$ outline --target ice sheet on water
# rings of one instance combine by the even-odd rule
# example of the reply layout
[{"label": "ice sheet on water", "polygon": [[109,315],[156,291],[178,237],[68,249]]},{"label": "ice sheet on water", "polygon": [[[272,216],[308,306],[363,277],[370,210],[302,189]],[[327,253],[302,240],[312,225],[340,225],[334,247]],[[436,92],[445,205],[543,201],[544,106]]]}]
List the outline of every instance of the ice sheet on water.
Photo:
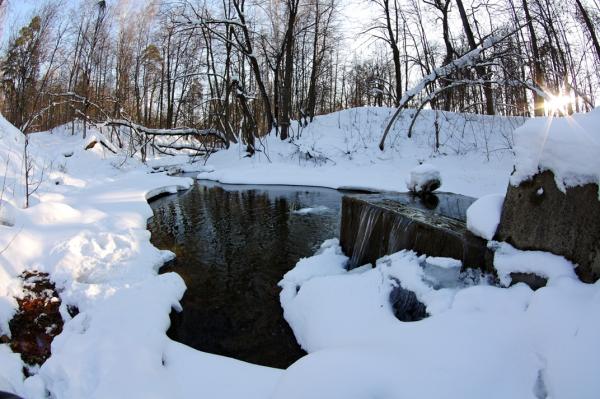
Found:
[{"label": "ice sheet on water", "polygon": [[323,205],[319,205],[319,206],[300,208],[302,209],[293,210],[292,213],[299,215],[319,214],[327,212],[331,209]]}]

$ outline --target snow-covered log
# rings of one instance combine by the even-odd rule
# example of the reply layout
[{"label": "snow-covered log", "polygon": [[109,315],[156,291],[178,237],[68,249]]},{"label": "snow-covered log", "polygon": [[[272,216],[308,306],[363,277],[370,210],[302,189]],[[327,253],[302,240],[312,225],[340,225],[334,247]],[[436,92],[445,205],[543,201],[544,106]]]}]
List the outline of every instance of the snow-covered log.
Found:
[{"label": "snow-covered log", "polygon": [[183,144],[155,144],[155,147],[158,147],[163,150],[169,149],[178,151],[185,150],[195,151],[201,154],[211,154],[217,151],[217,149],[211,148],[201,147]]},{"label": "snow-covered log", "polygon": [[226,143],[227,141],[224,134],[218,130],[213,128],[205,129],[186,128],[160,129],[149,128],[123,119],[108,119],[101,125],[113,127],[121,126],[130,128],[148,136],[157,136],[161,135],[166,136],[187,136],[210,137]]},{"label": "snow-covered log", "polygon": [[[441,79],[445,79],[451,75],[466,68],[474,67],[478,65],[478,61],[484,52],[494,47],[520,30],[524,25],[516,29],[504,34],[493,35],[484,40],[479,46],[460,57],[443,66],[437,68],[423,78],[419,83],[409,90],[405,92],[399,103],[396,111],[392,116],[385,129],[379,145],[379,149],[383,150],[385,141],[395,121],[401,112],[408,104],[412,100],[424,90],[432,84]],[[431,101],[430,97],[427,101]]]}]

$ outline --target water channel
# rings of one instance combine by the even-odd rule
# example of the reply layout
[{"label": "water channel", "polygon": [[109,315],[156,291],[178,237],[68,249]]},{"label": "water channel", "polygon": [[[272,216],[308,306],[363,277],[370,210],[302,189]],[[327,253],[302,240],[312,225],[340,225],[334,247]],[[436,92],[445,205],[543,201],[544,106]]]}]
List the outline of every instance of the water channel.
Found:
[{"label": "water channel", "polygon": [[311,256],[324,240],[339,236],[340,211],[342,191],[309,187],[277,186],[224,185],[208,181],[198,181],[190,190],[151,201],[154,215],[148,223],[154,246],[175,252],[177,258],[162,270],[179,272],[188,287],[182,301],[183,313],[172,313],[172,324],[167,334],[173,339],[202,351],[223,355],[262,365],[285,368],[304,355],[285,320],[280,306],[278,281],[303,257]]}]

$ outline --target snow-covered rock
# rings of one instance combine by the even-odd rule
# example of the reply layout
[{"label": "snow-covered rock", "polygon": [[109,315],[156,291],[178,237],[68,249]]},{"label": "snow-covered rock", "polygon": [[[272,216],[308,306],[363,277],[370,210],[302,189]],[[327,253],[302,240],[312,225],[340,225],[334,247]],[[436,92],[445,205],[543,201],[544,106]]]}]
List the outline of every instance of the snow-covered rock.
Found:
[{"label": "snow-covered rock", "polygon": [[505,196],[501,194],[492,194],[480,198],[473,203],[467,210],[466,214],[467,218],[467,228],[474,234],[487,240],[491,240],[495,234],[501,218],[502,208]]},{"label": "snow-covered rock", "polygon": [[498,227],[496,240],[509,242],[517,248],[524,249],[534,249],[551,252],[563,256],[578,265],[576,271],[582,281],[593,283],[600,279],[600,202],[598,198],[599,186],[595,183],[566,187],[563,191],[557,184],[557,178],[551,170],[545,170],[522,182],[517,187],[509,184],[502,212],[502,218]]},{"label": "snow-covered rock", "polygon": [[519,128],[515,130],[515,171],[511,177],[510,181],[512,185],[517,186],[523,181],[530,179],[540,171],[549,170],[553,172],[557,186],[563,191],[568,187],[600,182],[600,132],[598,128],[600,124],[600,107],[588,113],[557,118],[553,117],[539,118],[532,119]]},{"label": "snow-covered rock", "polygon": [[406,183],[408,190],[420,194],[430,193],[438,189],[442,184],[441,174],[438,168],[431,164],[427,163],[423,163],[411,170]]}]

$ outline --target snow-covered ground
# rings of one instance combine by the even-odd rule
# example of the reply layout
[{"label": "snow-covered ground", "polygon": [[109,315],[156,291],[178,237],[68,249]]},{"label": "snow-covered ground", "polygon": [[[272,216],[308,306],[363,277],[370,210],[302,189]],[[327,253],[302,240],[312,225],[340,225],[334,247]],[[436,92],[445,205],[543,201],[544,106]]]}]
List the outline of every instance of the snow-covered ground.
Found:
[{"label": "snow-covered ground", "polygon": [[[546,253],[505,248],[496,253],[496,263],[501,264],[503,272],[551,270],[544,274],[549,278],[547,287],[534,291],[522,283],[506,288],[491,286],[484,280],[465,277],[458,285],[442,279],[428,271],[426,258],[404,251],[380,259],[375,268],[366,267],[345,271],[346,259],[336,239],[326,242],[315,256],[301,261],[281,281],[284,314],[302,347],[310,353],[290,367],[283,376],[275,394],[276,398],[450,398],[599,398],[600,384],[600,284],[589,285],[580,282],[574,275],[572,265],[560,257]],[[414,292],[431,316],[419,322],[400,322],[394,315],[390,300],[391,291],[399,285]]]},{"label": "snow-covered ground", "polygon": [[[406,137],[413,110],[406,110],[395,124],[388,138],[384,152],[380,151],[378,146],[381,136],[393,109],[385,108],[365,107],[346,110],[318,117],[306,127],[300,129],[301,137],[290,144],[270,135],[257,143],[258,153],[252,158],[245,157],[245,145],[233,145],[230,149],[212,155],[207,164],[215,171],[201,173],[198,177],[227,183],[286,184],[329,187],[334,188],[353,188],[373,190],[406,191],[406,180],[411,170],[425,160],[440,170],[443,182],[441,190],[478,197],[492,193],[505,192],[514,162],[513,150],[513,130],[524,122],[524,118],[508,118],[437,112],[440,129],[440,151],[435,151],[435,112],[425,110],[418,118],[411,138]],[[298,124],[293,124],[295,135],[299,132]]]},{"label": "snow-covered ground", "polygon": [[[23,380],[21,359],[5,345],[0,345],[0,390],[15,392],[27,398],[45,398],[48,392],[55,398],[145,398],[234,397],[265,398],[272,391],[281,372],[222,357],[201,353],[172,341],[166,335],[171,307],[177,308],[186,286],[176,273],[157,274],[158,269],[172,254],[152,247],[146,227],[147,218],[153,215],[146,199],[165,191],[171,192],[191,186],[192,179],[171,177],[161,173],[149,173],[150,169],[137,161],[113,154],[98,144],[90,150],[83,150],[92,140],[106,140],[96,131],[85,140],[62,130],[31,135],[30,151],[37,167],[34,181],[39,180],[40,172],[44,170],[43,182],[31,199],[31,208],[21,210],[23,189],[21,176],[22,134],[0,118],[0,151],[2,174],[6,181],[3,199],[12,205],[15,221],[12,227],[0,225],[0,335],[9,333],[8,322],[16,310],[15,296],[19,296],[22,290],[19,274],[28,269],[48,272],[56,284],[62,301],[61,314],[65,320],[64,331],[53,341],[51,357],[34,376]],[[66,305],[76,305],[81,312],[72,319]]]},{"label": "snow-covered ground", "polygon": [[[157,274],[159,268],[172,254],[152,247],[146,222],[151,213],[147,198],[191,186],[191,179],[167,176],[99,145],[83,150],[92,140],[107,140],[94,129],[86,140],[62,130],[31,135],[30,149],[39,181],[41,170],[45,173],[28,210],[23,207],[22,158],[23,136],[0,116],[0,170],[4,171],[3,218],[11,223],[0,223],[0,335],[9,333],[7,324],[17,308],[15,298],[23,292],[19,275],[24,269],[48,272],[60,292],[64,330],[53,342],[51,358],[30,377],[23,379],[21,358],[0,344],[0,390],[13,391],[27,398],[242,398],[560,398],[598,398],[600,392],[600,284],[587,285],[576,280],[570,262],[548,253],[519,251],[503,243],[493,243],[503,284],[514,271],[538,272],[548,278],[548,286],[534,292],[523,283],[507,288],[493,286],[475,274],[456,279],[460,264],[455,260],[419,257],[408,251],[382,258],[373,269],[369,265],[346,272],[345,259],[336,240],[326,241],[317,255],[300,261],[281,281],[281,304],[301,346],[310,353],[284,372],[196,351],[166,337],[170,309],[177,309],[186,285],[175,273]],[[523,120],[438,113],[441,148],[434,152],[434,112],[424,110],[411,139],[405,138],[410,110],[398,121],[383,153],[376,147],[391,109],[361,108],[319,117],[291,144],[270,136],[263,139],[256,157],[246,158],[241,145],[213,155],[206,166],[184,165],[183,170],[200,172],[200,177],[228,183],[285,184],[405,191],[406,176],[424,160],[441,172],[442,190],[480,197],[505,191],[514,164],[512,132]],[[414,292],[431,316],[419,322],[401,322],[395,317],[388,297],[399,286]],[[471,221],[488,237],[497,218],[497,205],[492,218]],[[187,157],[151,159],[149,165],[168,169]],[[66,305],[76,305],[81,313],[71,318]],[[296,212],[306,214],[325,210],[306,207]]]}]

